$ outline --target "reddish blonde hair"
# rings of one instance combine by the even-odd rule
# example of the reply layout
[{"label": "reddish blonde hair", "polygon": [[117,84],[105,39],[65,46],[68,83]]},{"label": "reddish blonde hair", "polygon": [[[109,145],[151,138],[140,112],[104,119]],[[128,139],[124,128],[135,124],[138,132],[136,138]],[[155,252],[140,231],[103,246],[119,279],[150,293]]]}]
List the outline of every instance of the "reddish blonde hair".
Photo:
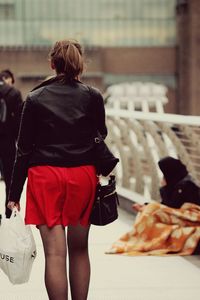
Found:
[{"label": "reddish blonde hair", "polygon": [[52,48],[49,54],[51,62],[52,62],[55,67],[56,73],[59,75],[63,74],[66,78],[71,79],[75,78],[83,72],[84,63],[83,60],[83,53],[81,45],[76,41],[74,40],[63,40],[61,41],[57,41],[53,47]]}]

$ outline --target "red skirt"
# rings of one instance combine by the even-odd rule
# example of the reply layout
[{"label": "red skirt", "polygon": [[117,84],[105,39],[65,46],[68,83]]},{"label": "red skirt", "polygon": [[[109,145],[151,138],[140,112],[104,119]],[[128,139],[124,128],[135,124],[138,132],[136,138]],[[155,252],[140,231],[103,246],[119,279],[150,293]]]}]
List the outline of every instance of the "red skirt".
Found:
[{"label": "red skirt", "polygon": [[89,221],[90,215],[93,205],[98,179],[96,175],[96,171],[94,166],[66,167],[42,166],[37,166],[35,167],[31,167],[28,171],[27,196],[26,206],[25,223],[39,225],[45,224],[49,227],[57,225],[63,225],[63,226],[80,224],[87,227],[90,223]]}]

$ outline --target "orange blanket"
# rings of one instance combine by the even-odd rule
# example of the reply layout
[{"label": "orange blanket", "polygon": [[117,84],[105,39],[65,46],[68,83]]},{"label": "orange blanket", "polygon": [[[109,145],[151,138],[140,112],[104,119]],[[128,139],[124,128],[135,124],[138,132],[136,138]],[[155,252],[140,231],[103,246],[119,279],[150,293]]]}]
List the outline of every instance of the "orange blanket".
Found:
[{"label": "orange blanket", "polygon": [[158,203],[154,202],[147,205],[142,212],[138,214],[132,230],[124,235],[117,241],[112,246],[110,250],[105,253],[112,254],[139,255],[164,255],[168,254],[191,255],[195,249],[200,238],[200,206],[189,203],[184,203],[180,209],[174,209]]}]

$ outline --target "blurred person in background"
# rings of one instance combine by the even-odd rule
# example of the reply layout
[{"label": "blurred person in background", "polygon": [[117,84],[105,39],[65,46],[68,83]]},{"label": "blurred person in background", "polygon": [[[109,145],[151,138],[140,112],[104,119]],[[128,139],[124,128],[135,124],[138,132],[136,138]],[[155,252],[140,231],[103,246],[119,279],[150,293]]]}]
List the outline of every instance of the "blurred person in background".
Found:
[{"label": "blurred person in background", "polygon": [[[20,209],[19,201],[25,180],[28,174],[25,223],[36,225],[39,230],[43,243],[45,258],[45,282],[48,295],[50,300],[68,300],[68,279],[66,266],[67,252],[69,256],[69,280],[72,299],[81,300],[87,300],[90,278],[90,263],[88,251],[88,238],[90,227],[90,216],[94,201],[98,179],[96,174],[95,161],[95,138],[98,132],[105,138],[107,134],[107,130],[105,122],[105,110],[102,96],[98,90],[81,82],[80,78],[84,65],[82,47],[77,41],[64,40],[56,42],[50,53],[50,63],[53,70],[55,70],[56,76],[44,82],[29,93],[23,108],[17,146],[17,153],[9,195],[8,207],[11,209],[15,206]],[[65,233],[65,227],[67,227],[67,240]]]},{"label": "blurred person in background", "polygon": [[1,72],[1,76],[2,76],[5,83],[6,83],[10,86],[14,86],[15,81],[14,74],[8,69],[3,70]]},{"label": "blurred person in background", "polygon": [[16,147],[16,142],[18,130],[19,122],[20,111],[22,103],[22,99],[20,91],[15,88],[14,85],[15,79],[13,73],[7,69],[0,72],[0,158],[1,164],[0,162],[1,171],[0,169],[2,179],[5,181],[6,191],[6,204],[5,209],[6,217],[10,217],[11,211],[7,208],[8,192],[11,179],[12,169],[15,157]]}]

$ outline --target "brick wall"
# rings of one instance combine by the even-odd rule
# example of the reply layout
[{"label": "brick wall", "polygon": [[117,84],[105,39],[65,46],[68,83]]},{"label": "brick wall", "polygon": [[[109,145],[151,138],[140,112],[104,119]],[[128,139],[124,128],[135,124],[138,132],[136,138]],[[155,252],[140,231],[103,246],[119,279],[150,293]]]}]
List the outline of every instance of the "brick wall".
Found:
[{"label": "brick wall", "polygon": [[[176,49],[174,48],[155,47],[151,48],[134,48],[128,47],[126,48],[94,48],[86,49],[86,72],[84,73],[83,80],[97,87],[102,91],[104,91],[106,87],[105,78],[106,74],[111,74],[113,77],[123,75],[124,77],[133,75],[140,76],[148,76],[152,78],[156,76],[170,75],[174,76],[176,72]],[[38,49],[0,49],[0,69],[9,68],[15,73],[17,79],[16,82],[16,86],[21,90],[24,97],[31,89],[47,76],[52,75],[53,73],[49,66],[48,57],[48,53],[49,49],[45,48]],[[172,112],[176,112],[176,90],[170,86],[169,93],[169,98],[170,102],[167,106],[167,111]]]}]

